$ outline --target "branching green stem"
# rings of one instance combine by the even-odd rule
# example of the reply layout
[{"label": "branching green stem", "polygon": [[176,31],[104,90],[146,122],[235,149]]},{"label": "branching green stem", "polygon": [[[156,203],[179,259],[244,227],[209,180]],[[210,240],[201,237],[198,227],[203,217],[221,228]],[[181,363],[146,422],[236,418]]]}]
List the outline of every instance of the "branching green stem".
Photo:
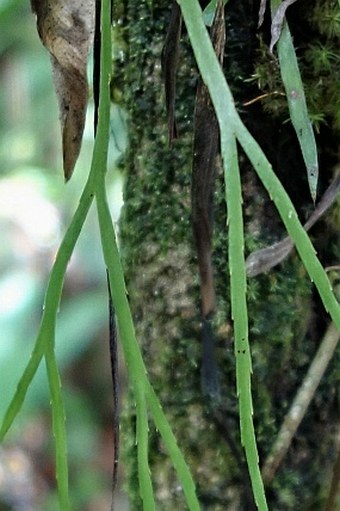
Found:
[{"label": "branching green stem", "polygon": [[68,479],[67,446],[65,423],[65,413],[61,390],[61,381],[55,353],[54,345],[50,344],[45,351],[45,358],[49,385],[51,402],[52,414],[53,433],[55,438],[56,460],[56,474],[58,490],[59,506],[64,511],[70,511]]},{"label": "branching green stem", "polygon": [[[105,181],[109,135],[110,92],[109,88],[111,67],[110,0],[102,0],[101,37],[101,66],[98,126],[90,173],[77,209],[58,251],[48,284],[41,324],[31,357],[23,373],[14,396],[6,412],[0,431],[0,441],[4,438],[20,409],[43,356],[45,357],[52,405],[53,428],[56,446],[56,467],[60,507],[64,511],[69,510],[65,417],[60,384],[60,378],[55,353],[55,326],[67,265],[95,195],[104,257],[108,269],[113,301],[129,377],[136,401],[138,466],[141,496],[144,510],[154,511],[155,504],[148,459],[148,407],[175,467],[190,510],[196,511],[200,509],[192,477],[156,395],[148,379],[146,370],[136,338],[125,286],[124,277],[106,195]],[[202,16],[198,0],[178,0],[202,77],[209,90],[219,123],[221,138],[221,150],[224,164],[229,227],[229,257],[232,309],[235,331],[235,352],[237,364],[237,390],[239,399],[241,434],[251,477],[255,499],[260,510],[268,510],[260,473],[252,415],[251,378],[251,358],[248,336],[241,186],[238,165],[236,140],[240,143],[274,202],[311,278],[315,283],[325,307],[329,312],[336,327],[340,330],[340,308],[333,294],[327,277],[316,255],[308,236],[301,225],[291,202],[259,146],[244,126],[235,108],[232,96],[211,44]]]},{"label": "branching green stem", "polygon": [[156,510],[148,460],[148,418],[146,406],[148,402],[156,426],[160,433],[176,469],[186,497],[189,510],[196,511],[200,510],[195,491],[195,486],[189,470],[179,449],[169,424],[161,408],[159,401],[150,384],[139,346],[137,342],[126,290],[123,271],[120,259],[114,230],[107,201],[105,184],[106,162],[109,133],[109,115],[110,99],[109,82],[111,66],[111,45],[108,0],[103,0],[102,9],[102,42],[99,120],[97,137],[106,142],[101,153],[102,160],[95,175],[95,188],[97,209],[104,257],[108,269],[113,303],[117,318],[119,331],[129,376],[131,382],[136,403],[137,426],[136,437],[138,456],[138,468],[140,491],[144,510],[149,511]]},{"label": "branching green stem", "polygon": [[1,426],[0,435],[0,441],[2,441],[11,426],[22,406],[28,389],[38,368],[44,353],[47,341],[54,336],[57,313],[60,301],[64,279],[68,263],[90,207],[94,196],[93,190],[93,180],[90,175],[83,192],[79,204],[57,253],[55,262],[53,266],[48,284],[44,302],[42,319],[37,338],[29,361],[17,386],[17,389],[6,411],[4,419]]},{"label": "branching green stem", "polygon": [[315,284],[326,309],[330,314],[336,326],[340,330],[340,307],[332,291],[327,275],[316,256],[312,243],[297,217],[295,209],[288,195],[273,171],[272,167],[259,145],[252,136],[242,122],[236,110],[231,92],[221,68],[213,50],[210,39],[202,19],[202,13],[197,0],[181,0],[179,1],[200,72],[209,90],[219,123],[221,134],[221,144],[222,154],[224,145],[228,144],[229,130],[233,132],[247,155],[278,210],[284,224],[298,251],[311,279]]},{"label": "branching green stem", "polygon": [[[203,20],[202,12],[197,0],[178,0],[198,66],[203,80],[207,85],[219,123],[221,139],[221,152],[224,160],[227,194],[227,205],[230,232],[238,222],[241,231],[237,231],[237,236],[231,236],[236,243],[238,236],[243,236],[243,227],[240,215],[241,193],[238,189],[238,169],[235,163],[236,153],[234,136],[238,140],[275,204],[290,236],[293,240],[312,281],[314,281],[326,309],[330,314],[336,326],[340,330],[340,307],[333,293],[327,276],[315,254],[315,251],[309,238],[298,219],[293,205],[260,147],[243,124],[236,110],[231,92],[216,56]],[[240,420],[241,431],[256,502],[260,510],[266,510],[267,506],[257,459],[255,435],[253,431],[251,398],[248,392],[250,388],[251,361],[247,343],[247,318],[243,310],[245,273],[243,251],[241,244],[236,248],[231,240],[229,247],[230,253],[231,292],[232,310],[235,329],[235,343],[237,367],[237,387],[239,395]],[[235,259],[238,253],[239,259]]]},{"label": "branching green stem", "polygon": [[196,495],[194,482],[159,402],[148,380],[146,370],[136,338],[125,287],[123,272],[120,260],[113,226],[107,202],[105,185],[109,132],[110,93],[109,88],[111,68],[110,0],[103,0],[101,25],[102,37],[100,92],[98,126],[90,173],[77,209],[58,251],[51,273],[47,289],[41,324],[31,357],[21,378],[14,396],[6,412],[0,431],[0,441],[4,438],[20,409],[43,356],[45,356],[52,404],[53,428],[56,445],[56,468],[60,508],[64,511],[70,510],[68,491],[68,477],[66,447],[65,417],[60,385],[60,378],[55,355],[55,326],[67,265],[95,195],[96,199],[104,256],[108,269],[114,305],[118,321],[118,326],[131,383],[133,388],[137,411],[137,435],[139,478],[144,509],[150,511],[155,509],[154,498],[148,462],[148,426],[147,403],[148,402],[156,424],[172,459],[187,499],[188,508],[193,511],[200,509]]}]

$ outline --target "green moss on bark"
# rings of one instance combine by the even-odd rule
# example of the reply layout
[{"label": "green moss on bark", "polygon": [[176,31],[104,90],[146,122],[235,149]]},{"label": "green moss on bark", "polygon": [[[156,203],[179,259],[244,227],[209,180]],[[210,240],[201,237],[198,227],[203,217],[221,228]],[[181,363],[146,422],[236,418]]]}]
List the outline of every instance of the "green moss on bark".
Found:
[{"label": "green moss on bark", "polygon": [[[217,309],[214,321],[223,397],[219,403],[206,402],[200,389],[200,361],[201,353],[197,264],[193,244],[190,221],[190,180],[192,123],[197,73],[185,33],[182,38],[176,109],[180,137],[169,148],[163,86],[161,80],[160,57],[170,13],[170,2],[152,1],[152,8],[147,1],[126,0],[116,3],[116,16],[121,20],[114,29],[119,48],[116,52],[114,90],[128,112],[130,145],[121,167],[126,174],[125,203],[120,227],[122,248],[130,298],[138,336],[151,378],[196,480],[203,510],[253,509],[239,438],[232,335],[230,316],[226,219],[222,173],[218,172],[216,188],[214,258],[217,299]],[[249,281],[249,311],[253,367],[254,411],[261,461],[267,455],[283,418],[317,348],[326,320],[300,261],[295,254],[282,265],[268,274]],[[282,124],[283,117],[258,105],[247,109],[241,103],[258,93],[255,82],[246,82],[260,62],[252,59],[261,47],[256,34],[256,10],[251,1],[242,3],[231,0],[228,4],[226,72],[245,121],[263,146],[302,214],[308,203],[308,191],[301,193],[305,179],[298,148],[292,129]],[[321,502],[324,497],[325,475],[317,467],[329,465],[329,450],[333,440],[334,414],[332,408],[335,397],[331,390],[335,377],[334,366],[329,371],[285,461],[268,493],[270,510],[314,509],[310,502]],[[245,159],[241,158],[245,216],[247,224],[246,252],[279,239],[283,234],[283,229],[274,209]],[[157,510],[185,509],[182,492],[158,434],[150,424],[150,460],[157,501]],[[129,489],[133,510],[142,508],[138,493],[134,431],[134,409],[131,404],[126,410],[122,431],[125,456],[129,469]],[[319,136],[326,177],[333,162],[330,147],[333,138]],[[324,262],[333,258],[325,248],[323,254]]]}]

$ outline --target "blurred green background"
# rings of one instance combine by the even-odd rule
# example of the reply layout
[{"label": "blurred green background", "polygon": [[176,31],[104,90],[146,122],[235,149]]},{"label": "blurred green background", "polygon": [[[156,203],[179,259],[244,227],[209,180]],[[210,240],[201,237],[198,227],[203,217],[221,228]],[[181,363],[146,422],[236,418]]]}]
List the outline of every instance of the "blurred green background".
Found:
[{"label": "blurred green background", "polygon": [[[71,181],[65,186],[62,172],[61,141],[56,98],[53,90],[51,69],[48,53],[40,43],[28,0],[0,0],[0,291],[0,418],[3,417],[34,344],[41,316],[48,275],[61,239],[76,207],[89,170],[93,145],[93,105],[90,99],[81,154]],[[63,391],[66,405],[71,497],[74,510],[93,511],[109,510],[111,501],[112,443],[112,399],[108,344],[108,312],[105,268],[102,256],[95,208],[92,207],[68,269],[58,321],[57,352],[63,378]],[[53,511],[58,509],[55,490],[54,457],[48,389],[43,363],[28,393],[23,408],[0,449],[0,510],[37,511]],[[108,188],[112,216],[117,222],[122,204],[122,176],[114,169],[126,146],[127,140],[125,113],[112,104]],[[127,509],[123,492],[117,492],[117,508]]]}]

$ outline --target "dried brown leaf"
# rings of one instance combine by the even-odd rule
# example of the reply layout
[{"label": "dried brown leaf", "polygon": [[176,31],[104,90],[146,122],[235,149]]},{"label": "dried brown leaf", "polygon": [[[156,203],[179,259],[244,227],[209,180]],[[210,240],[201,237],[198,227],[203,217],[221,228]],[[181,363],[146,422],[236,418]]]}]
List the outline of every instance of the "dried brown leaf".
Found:
[{"label": "dried brown leaf", "polygon": [[271,30],[271,35],[270,52],[272,53],[275,45],[279,39],[281,34],[282,28],[283,23],[286,11],[288,7],[298,0],[284,0],[276,10],[273,15],[272,19]]},{"label": "dried brown leaf", "polygon": [[32,9],[37,17],[37,28],[41,41],[50,53],[52,62],[54,83],[58,100],[62,133],[64,174],[66,181],[70,178],[80,151],[85,119],[88,94],[87,73],[86,74],[89,49],[93,42],[94,24],[94,6],[95,0],[31,0]]}]

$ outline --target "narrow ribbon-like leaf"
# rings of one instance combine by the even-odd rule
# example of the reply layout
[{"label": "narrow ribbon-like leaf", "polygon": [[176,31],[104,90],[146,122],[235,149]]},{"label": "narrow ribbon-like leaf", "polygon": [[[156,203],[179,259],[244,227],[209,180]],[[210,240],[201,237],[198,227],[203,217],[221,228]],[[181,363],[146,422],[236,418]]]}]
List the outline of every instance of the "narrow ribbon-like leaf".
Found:
[{"label": "narrow ribbon-like leaf", "polygon": [[[309,118],[302,80],[300,73],[292,39],[287,22],[285,23],[280,34],[278,42],[278,54],[280,66],[281,77],[285,88],[291,121],[296,133],[306,167],[309,186],[311,195],[314,202],[316,198],[317,185],[318,181],[318,160],[316,144],[312,126]],[[274,23],[277,11],[277,0],[272,0],[271,6],[274,13],[273,22]],[[280,10],[284,15],[285,10]],[[274,45],[272,41],[271,48]],[[284,5],[282,3],[279,8]]]}]

